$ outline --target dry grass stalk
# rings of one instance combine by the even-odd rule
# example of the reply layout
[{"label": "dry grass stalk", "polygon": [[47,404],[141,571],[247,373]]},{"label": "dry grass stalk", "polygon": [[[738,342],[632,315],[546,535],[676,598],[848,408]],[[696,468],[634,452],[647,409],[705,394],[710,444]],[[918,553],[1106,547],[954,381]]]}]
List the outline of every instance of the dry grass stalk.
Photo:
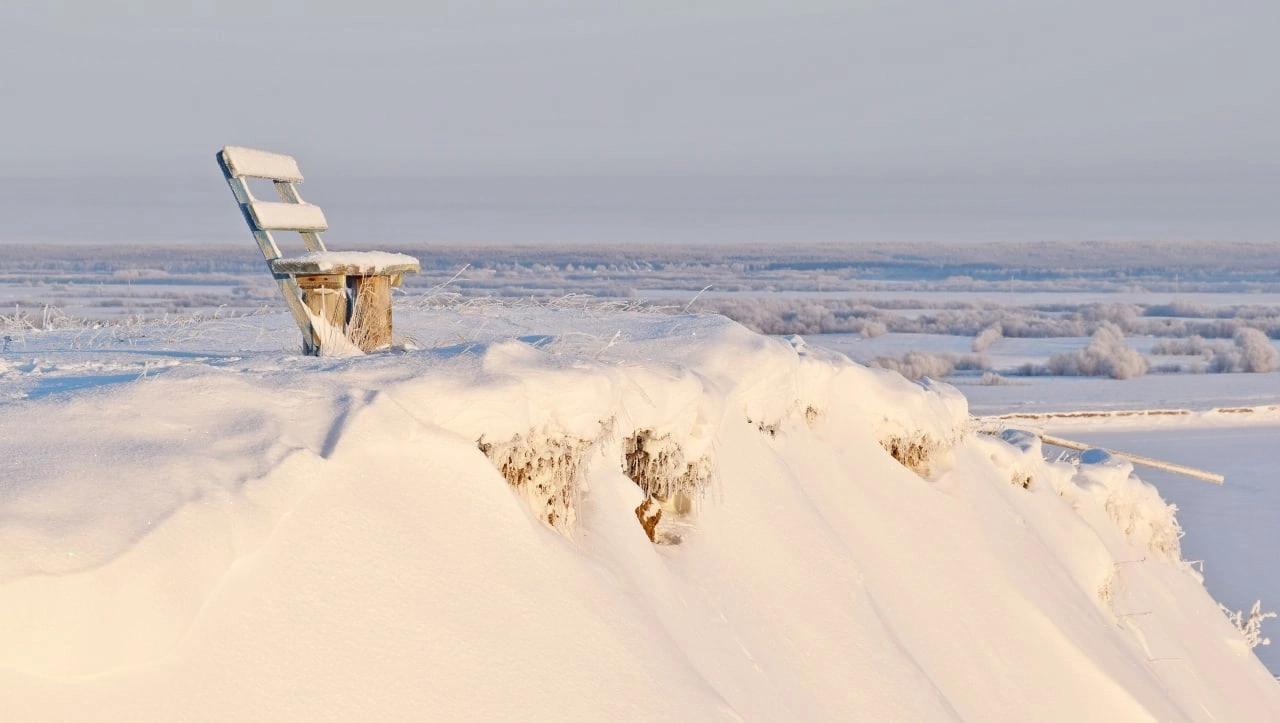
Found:
[{"label": "dry grass stalk", "polygon": [[880,440],[880,445],[898,462],[922,477],[928,477],[931,472],[931,462],[943,449],[943,445],[926,433],[913,436],[891,435]]}]

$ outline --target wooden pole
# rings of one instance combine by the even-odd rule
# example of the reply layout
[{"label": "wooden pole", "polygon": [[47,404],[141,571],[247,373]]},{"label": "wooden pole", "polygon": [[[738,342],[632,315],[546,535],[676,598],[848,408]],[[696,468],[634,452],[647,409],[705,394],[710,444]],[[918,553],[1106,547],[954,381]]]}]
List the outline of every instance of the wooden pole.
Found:
[{"label": "wooden pole", "polygon": [[1140,465],[1171,472],[1219,485],[1224,484],[1226,476],[1187,466],[1171,463],[1137,454],[1112,450],[1041,433],[1038,435],[1043,443],[1077,451],[1084,451],[1090,449],[1102,449],[1109,454],[1126,460],[1136,465]]}]

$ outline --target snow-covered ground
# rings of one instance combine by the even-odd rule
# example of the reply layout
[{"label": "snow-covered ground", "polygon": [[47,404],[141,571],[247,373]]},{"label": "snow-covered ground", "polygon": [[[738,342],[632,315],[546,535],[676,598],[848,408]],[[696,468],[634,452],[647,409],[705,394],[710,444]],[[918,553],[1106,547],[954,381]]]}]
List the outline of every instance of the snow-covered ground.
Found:
[{"label": "snow-covered ground", "polygon": [[[1159,470],[1139,469],[1143,479],[1157,486],[1166,500],[1179,506],[1178,518],[1186,534],[1181,545],[1187,559],[1203,560],[1206,587],[1222,602],[1233,609],[1247,609],[1260,598],[1264,609],[1280,608],[1280,578],[1275,553],[1280,547],[1280,477],[1274,455],[1280,444],[1280,417],[1252,420],[1240,415],[1209,415],[1186,418],[1086,420],[1054,420],[1045,424],[1051,433],[1097,445],[1210,469],[1225,475],[1227,481],[1221,488]],[[1274,672],[1280,668],[1280,625],[1270,627],[1276,644],[1256,648],[1257,654]]]},{"label": "snow-covered ground", "polygon": [[[463,304],[398,309],[397,328],[412,350],[345,359],[303,358],[287,314],[25,333],[0,355],[0,692],[8,714],[21,719],[552,718],[811,720],[1280,720],[1280,687],[1219,609],[1185,555],[1223,572],[1208,546],[1182,555],[1170,508],[1121,461],[1099,457],[1086,464],[1046,463],[1037,443],[973,434],[964,398],[948,385],[911,383],[888,371],[863,368],[812,344],[759,336],[719,317],[633,313],[597,305]],[[686,493],[665,498],[653,544],[645,527],[643,485]]]}]

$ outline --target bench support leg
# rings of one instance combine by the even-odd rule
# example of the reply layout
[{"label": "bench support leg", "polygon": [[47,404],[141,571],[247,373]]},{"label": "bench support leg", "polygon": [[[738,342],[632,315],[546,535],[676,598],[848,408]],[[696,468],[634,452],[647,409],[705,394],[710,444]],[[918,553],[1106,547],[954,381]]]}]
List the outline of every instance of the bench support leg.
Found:
[{"label": "bench support leg", "polygon": [[348,327],[348,338],[364,352],[371,352],[390,347],[392,336],[391,277],[386,275],[348,277],[348,283],[351,288],[352,310]]},{"label": "bench support leg", "polygon": [[348,305],[344,276],[338,275],[296,276],[296,282],[302,293],[303,301],[313,320],[308,325],[308,332],[303,332],[310,337],[309,353],[318,354],[328,340],[324,338],[326,334],[346,334]]}]

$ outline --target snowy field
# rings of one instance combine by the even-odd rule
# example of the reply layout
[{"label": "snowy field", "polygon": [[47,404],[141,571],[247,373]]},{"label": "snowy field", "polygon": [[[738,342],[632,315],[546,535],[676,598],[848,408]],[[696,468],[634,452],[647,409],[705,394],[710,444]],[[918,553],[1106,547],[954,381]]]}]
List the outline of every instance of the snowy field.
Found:
[{"label": "snowy field", "polygon": [[29,331],[0,370],[0,459],[4,459],[0,577],[0,695],[18,718],[172,719],[197,709],[210,718],[396,716],[413,709],[449,719],[592,718],[607,709],[620,719],[831,720],[1263,720],[1280,715],[1280,688],[1185,560],[1172,510],[1118,459],[1048,462],[1035,441],[973,434],[964,398],[943,384],[919,385],[805,344],[760,336],[718,317],[634,312],[594,303],[452,303],[398,309],[399,330],[410,349],[345,359],[300,357],[288,314],[129,325],[92,338],[79,329]]},{"label": "snowy field", "polygon": [[[399,352],[354,359],[308,359],[254,248],[15,247],[0,260],[0,443],[5,553],[0,571],[1,696],[19,691],[29,713],[172,717],[184,709],[147,691],[174,689],[216,713],[326,711],[358,689],[417,704],[449,717],[511,717],[532,710],[580,717],[609,706],[629,717],[864,719],[1127,719],[1280,719],[1280,624],[1262,623],[1278,644],[1250,649],[1219,609],[1280,608],[1280,485],[1273,458],[1280,422],[1280,372],[1268,365],[1280,332],[1280,254],[1260,247],[1144,250],[1056,249],[1038,262],[990,263],[972,249],[815,248],[777,259],[755,249],[401,249],[422,257],[425,270],[396,296]],[[1115,460],[1087,463],[973,434],[968,415],[1177,410],[1164,417],[1035,418],[1001,422],[1225,473],[1223,488],[1139,467],[1140,482]],[[700,481],[693,512],[667,508],[653,543],[637,519],[645,485],[616,471],[643,432],[663,441],[667,473]],[[573,473],[520,485],[505,477],[520,454],[572,460]],[[890,437],[935,463],[908,470],[883,449]],[[840,357],[945,379],[949,386],[911,384],[889,371],[852,365]],[[240,699],[215,692],[257,677],[261,694]],[[310,649],[333,651],[280,676]],[[1160,497],[1176,505],[1182,540]]]}]

